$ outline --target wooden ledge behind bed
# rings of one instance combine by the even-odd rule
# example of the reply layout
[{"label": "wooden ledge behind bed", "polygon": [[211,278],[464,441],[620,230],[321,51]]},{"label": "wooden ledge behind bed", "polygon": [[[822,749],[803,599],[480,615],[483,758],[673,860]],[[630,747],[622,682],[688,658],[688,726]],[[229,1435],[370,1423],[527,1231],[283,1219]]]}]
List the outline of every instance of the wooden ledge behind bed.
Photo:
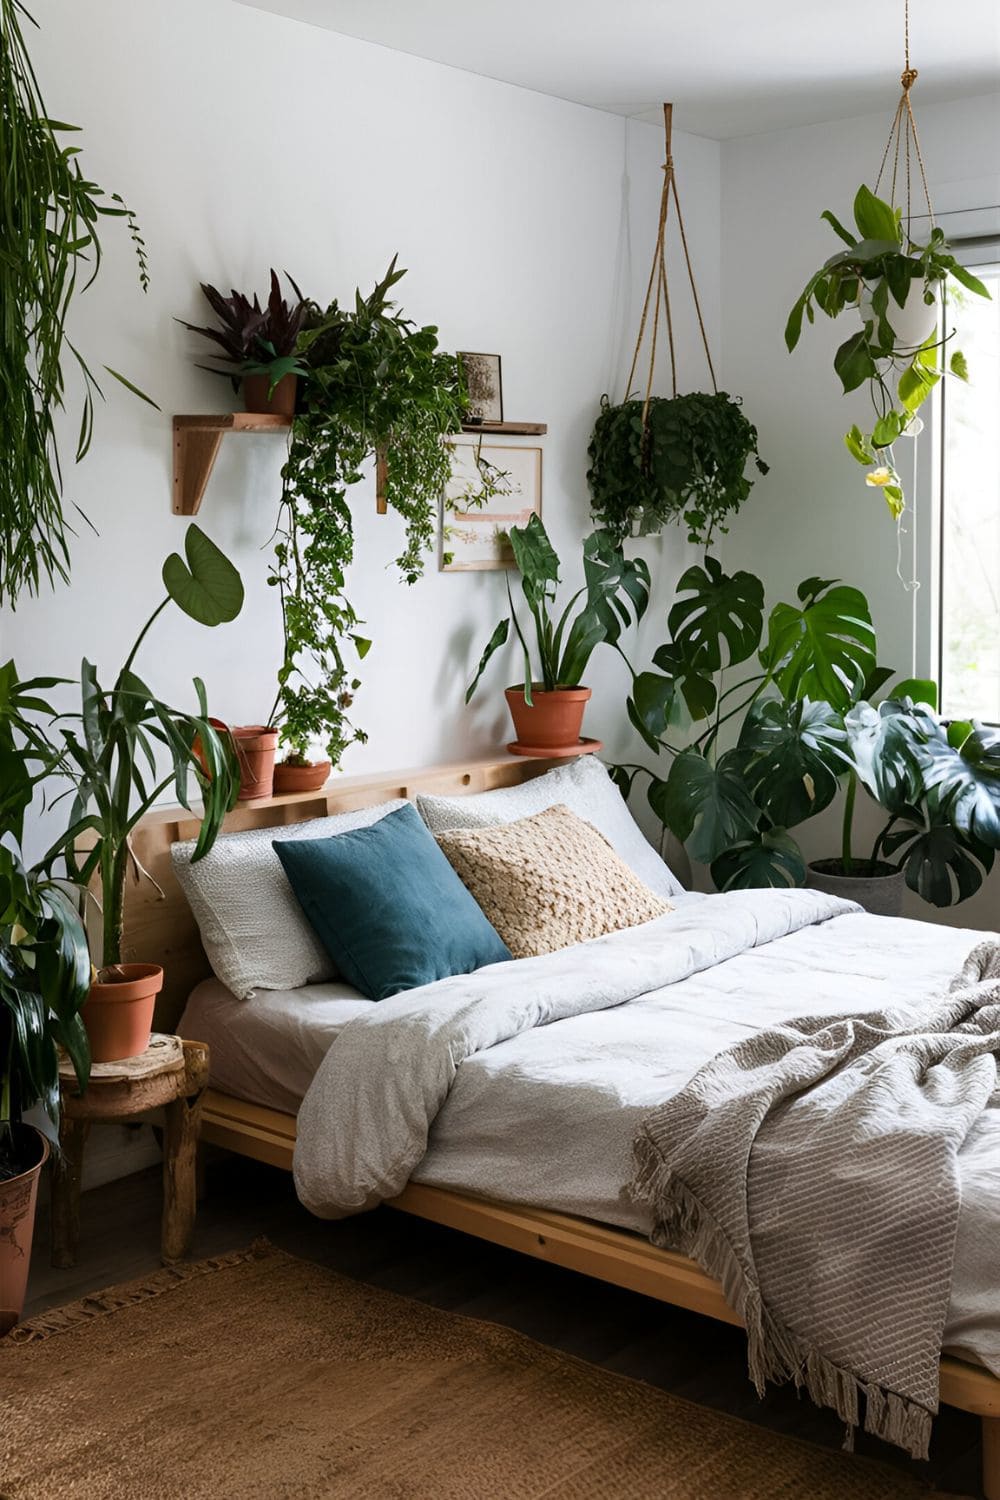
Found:
[{"label": "wooden ledge behind bed", "polygon": [[[164,986],[157,1003],[155,1025],[159,1031],[173,1032],[193,987],[211,974],[194,918],[173,873],[170,850],[173,843],[196,837],[200,819],[178,806],[154,810],[135,827],[132,845],[139,864],[152,878],[128,889],[125,906],[124,961],[158,962],[164,969]],[[335,776],[319,791],[283,795],[239,804],[225,821],[224,833],[286,825],[423,793],[441,795],[481,792],[521,783],[567,762],[504,755],[411,771],[378,773],[374,776]]]}]

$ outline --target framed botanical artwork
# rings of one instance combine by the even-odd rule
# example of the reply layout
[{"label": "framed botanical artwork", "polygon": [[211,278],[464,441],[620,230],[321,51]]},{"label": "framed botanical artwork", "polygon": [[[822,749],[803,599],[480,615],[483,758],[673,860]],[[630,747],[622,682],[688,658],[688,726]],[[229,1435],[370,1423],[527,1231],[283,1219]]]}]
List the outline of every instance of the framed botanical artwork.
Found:
[{"label": "framed botanical artwork", "polygon": [[503,407],[501,365],[501,355],[460,351],[457,353],[467,390],[467,420],[471,422],[497,423],[503,421]]},{"label": "framed botanical artwork", "polygon": [[510,526],[524,526],[532,514],[541,514],[542,484],[542,448],[489,445],[474,437],[449,439],[453,455],[451,477],[446,486],[442,504],[440,567],[442,571],[496,570],[515,566],[508,535]]}]

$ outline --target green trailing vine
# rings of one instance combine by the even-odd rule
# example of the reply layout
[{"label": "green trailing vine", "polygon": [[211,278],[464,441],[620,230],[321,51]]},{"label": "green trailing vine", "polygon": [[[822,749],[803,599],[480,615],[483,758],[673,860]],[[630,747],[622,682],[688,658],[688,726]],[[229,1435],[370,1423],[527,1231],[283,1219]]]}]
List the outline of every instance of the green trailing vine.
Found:
[{"label": "green trailing vine", "polygon": [[[18,0],[0,0],[0,306],[4,310],[0,323],[0,453],[0,602],[15,603],[21,592],[37,593],[42,583],[68,579],[70,526],[64,511],[55,415],[65,406],[67,367],[75,367],[84,384],[75,459],[85,457],[93,437],[95,398],[103,394],[94,372],[65,332],[74,297],[92,283],[101,268],[100,218],[124,218],[138,259],[140,285],[145,292],[149,279],[145,245],[134,215],[118,193],[108,196],[82,173],[78,146],[62,144],[62,136],[79,128],[53,120],[43,101],[21,28],[31,17]],[[107,373],[148,401],[125,377],[105,366]]]},{"label": "green trailing vine", "polygon": [[346,592],[346,574],[354,556],[354,530],[349,495],[373,457],[378,465],[380,494],[406,525],[405,547],[395,563],[408,585],[422,576],[425,556],[434,542],[438,508],[451,471],[451,454],[444,437],[461,429],[466,396],[455,357],[438,348],[436,327],[416,325],[399,311],[388,293],[405,273],[394,260],[367,299],[357,292],[353,308],[308,303],[296,351],[305,371],[283,476],[283,490],[269,582],[280,590],[285,644],[273,717],[292,761],[308,759],[311,744],[322,740],[334,765],[352,742],[365,742],[365,733],[348,716],[359,681],[355,665],[371,647]]},{"label": "green trailing vine", "polygon": [[591,465],[588,471],[594,520],[620,541],[637,529],[642,536],[657,532],[670,521],[681,520],[687,529],[689,541],[708,547],[716,531],[727,532],[726,519],[736,513],[750,494],[753,482],[744,472],[751,456],[759,473],[766,474],[768,467],[757,454],[757,431],[744,414],[738,401],[722,391],[712,394],[696,392],[667,398],[651,397],[644,412],[644,401],[635,398],[613,406],[605,397],[588,449]]}]

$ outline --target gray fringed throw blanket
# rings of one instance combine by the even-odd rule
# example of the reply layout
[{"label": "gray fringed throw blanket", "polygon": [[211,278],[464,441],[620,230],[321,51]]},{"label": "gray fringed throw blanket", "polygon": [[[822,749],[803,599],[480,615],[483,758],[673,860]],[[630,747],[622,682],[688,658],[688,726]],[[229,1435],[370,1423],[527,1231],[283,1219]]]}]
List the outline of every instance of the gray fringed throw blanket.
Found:
[{"label": "gray fringed throw blanket", "polygon": [[852,1431],[858,1422],[859,1393],[865,1397],[865,1429],[926,1458],[932,1419],[938,1405],[938,1365],[950,1292],[960,1196],[956,1154],[997,1086],[1000,1049],[1000,943],[977,945],[945,994],[910,1010],[795,1020],[749,1038],[710,1061],[683,1090],[646,1119],[634,1142],[633,1196],[653,1208],[653,1242],[685,1251],[718,1281],[747,1328],[750,1374],[761,1394],[767,1381],[795,1380],[818,1403],[834,1408]]}]

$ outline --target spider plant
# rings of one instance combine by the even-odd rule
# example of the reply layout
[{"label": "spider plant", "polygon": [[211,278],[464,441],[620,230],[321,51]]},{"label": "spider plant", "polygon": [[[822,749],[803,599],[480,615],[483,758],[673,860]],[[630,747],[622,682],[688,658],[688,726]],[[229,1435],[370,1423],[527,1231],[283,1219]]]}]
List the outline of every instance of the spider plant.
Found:
[{"label": "spider plant", "polygon": [[[4,457],[0,472],[0,603],[14,604],[22,592],[37,593],[42,583],[69,579],[71,527],[65,515],[56,424],[66,399],[67,366],[75,369],[84,386],[75,460],[85,457],[93,438],[95,398],[102,394],[97,378],[66,330],[74,300],[99,274],[102,256],[98,227],[101,218],[124,217],[138,257],[139,279],[144,292],[149,282],[145,246],[133,214],[118,194],[107,195],[82,172],[79,146],[63,143],[63,136],[79,128],[54,119],[42,98],[21,28],[31,18],[19,0],[0,0],[0,347],[0,450]],[[105,365],[105,371],[155,407],[154,403],[122,375]]]}]

